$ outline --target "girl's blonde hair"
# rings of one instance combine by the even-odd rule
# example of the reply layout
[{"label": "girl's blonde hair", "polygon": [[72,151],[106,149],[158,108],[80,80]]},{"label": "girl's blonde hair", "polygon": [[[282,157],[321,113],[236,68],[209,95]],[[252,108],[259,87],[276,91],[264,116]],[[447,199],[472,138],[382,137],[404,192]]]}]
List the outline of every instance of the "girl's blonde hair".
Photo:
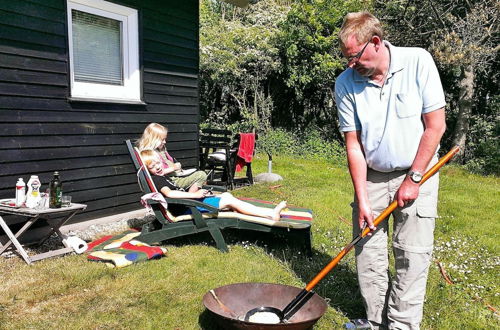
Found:
[{"label": "girl's blonde hair", "polygon": [[159,124],[155,123],[150,123],[145,129],[141,137],[136,144],[139,150],[153,149],[154,150],[158,149],[162,142],[162,135],[166,135],[168,132],[167,128]]},{"label": "girl's blonde hair", "polygon": [[148,166],[154,161],[158,161],[159,159],[159,154],[155,151],[151,149],[146,149],[139,152],[144,165],[147,166]]},{"label": "girl's blonde hair", "polygon": [[359,43],[365,43],[371,38],[376,35],[383,40],[384,34],[383,29],[379,20],[375,16],[365,10],[360,12],[355,12],[347,14],[344,19],[343,23],[339,32],[339,36],[341,47],[344,47],[348,40],[351,35],[354,35],[356,39]]}]

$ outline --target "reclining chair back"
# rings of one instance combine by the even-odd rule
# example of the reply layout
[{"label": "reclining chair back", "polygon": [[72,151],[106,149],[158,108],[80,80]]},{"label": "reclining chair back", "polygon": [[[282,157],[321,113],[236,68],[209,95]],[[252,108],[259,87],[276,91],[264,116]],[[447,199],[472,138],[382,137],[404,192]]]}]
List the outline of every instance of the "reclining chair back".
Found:
[{"label": "reclining chair back", "polygon": [[[134,164],[134,166],[137,172],[138,182],[142,192],[146,194],[151,193],[160,193],[156,188],[154,183],[151,177],[149,172],[143,162],[138,149],[133,146],[130,140],[126,140],[126,144],[131,158]],[[168,213],[161,204],[157,204],[159,210],[163,216],[167,221],[172,222]]]}]

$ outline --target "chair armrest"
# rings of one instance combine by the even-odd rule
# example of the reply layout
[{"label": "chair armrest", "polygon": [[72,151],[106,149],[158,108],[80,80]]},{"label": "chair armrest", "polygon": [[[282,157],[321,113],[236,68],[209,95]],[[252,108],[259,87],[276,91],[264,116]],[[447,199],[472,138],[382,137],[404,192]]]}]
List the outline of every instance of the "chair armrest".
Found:
[{"label": "chair armrest", "polygon": [[[189,199],[169,198],[165,198],[166,202],[170,204],[174,204],[181,205],[187,207],[191,210],[192,217],[196,227],[199,228],[203,228],[208,227],[207,221],[203,218],[202,213],[195,207],[202,207],[208,210],[213,214],[218,215],[219,210],[212,206],[195,200]],[[151,205],[156,205],[160,204],[160,202],[153,200],[146,201]]]},{"label": "chair armrest", "polygon": [[205,185],[201,188],[204,189],[210,189],[214,191],[221,192],[227,192],[227,190],[226,188],[222,186],[212,185]]},{"label": "chair armrest", "polygon": [[211,205],[195,200],[191,199],[170,198],[165,198],[166,202],[170,204],[174,204],[186,206],[191,208],[202,207],[210,211],[210,212],[217,213],[219,212],[219,210]]},{"label": "chair armrest", "polygon": [[[165,198],[165,201],[169,204],[173,204],[186,206],[191,208],[192,207],[202,207],[214,213],[218,213],[219,211],[220,210],[216,208],[211,205],[195,200],[191,199],[171,198]],[[161,204],[160,202],[153,200],[147,200],[147,203],[151,205],[156,205]]]}]

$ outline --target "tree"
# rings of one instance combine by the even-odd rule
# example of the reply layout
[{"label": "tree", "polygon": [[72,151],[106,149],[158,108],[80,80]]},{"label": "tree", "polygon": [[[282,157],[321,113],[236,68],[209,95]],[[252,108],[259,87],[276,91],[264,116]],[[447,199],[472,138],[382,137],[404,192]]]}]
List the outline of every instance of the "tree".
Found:
[{"label": "tree", "polygon": [[285,16],[288,9],[286,1],[265,1],[259,2],[246,9],[235,8],[229,5],[205,0],[201,2],[200,53],[201,97],[202,116],[208,119],[215,126],[226,126],[230,123],[238,122],[241,129],[249,130],[256,129],[260,131],[269,129],[271,114],[274,106],[271,94],[270,76],[279,69],[280,64],[277,50],[272,41],[273,36],[277,34],[277,25]]},{"label": "tree", "polygon": [[[470,0],[418,1],[407,0],[403,1],[376,1],[375,7],[383,21],[387,23],[388,37],[400,46],[419,46],[429,49],[434,56],[441,73],[443,82],[450,106],[448,110],[447,123],[450,131],[445,138],[446,144],[460,145],[461,150],[459,159],[464,162],[474,157],[476,145],[470,143],[475,137],[469,136],[471,123],[479,123],[490,120],[498,121],[498,113],[490,113],[495,107],[493,101],[498,93],[498,61],[499,39],[498,22],[500,3],[495,0],[478,1]],[[476,133],[483,130],[473,130]]]},{"label": "tree", "polygon": [[[498,19],[500,12],[500,4],[496,1],[487,1],[471,5],[467,2],[468,7],[463,17],[458,17],[450,13],[443,20],[445,26],[434,34],[431,49],[441,66],[455,69],[458,74],[458,113],[452,140],[454,145],[460,146],[462,151],[461,156],[465,155],[466,140],[473,112],[475,91],[477,76],[481,73],[488,72],[498,54],[499,47]],[[496,75],[499,73],[489,72]]]},{"label": "tree", "polygon": [[276,122],[281,126],[302,130],[306,130],[311,126],[321,128],[324,137],[343,139],[338,131],[333,88],[335,77],[343,71],[345,64],[339,49],[338,38],[338,31],[346,13],[369,7],[369,1],[317,0],[299,0],[294,3],[285,20],[280,26],[280,33],[277,40],[277,44],[282,64],[280,73],[276,80],[277,90],[275,98],[278,106]]}]

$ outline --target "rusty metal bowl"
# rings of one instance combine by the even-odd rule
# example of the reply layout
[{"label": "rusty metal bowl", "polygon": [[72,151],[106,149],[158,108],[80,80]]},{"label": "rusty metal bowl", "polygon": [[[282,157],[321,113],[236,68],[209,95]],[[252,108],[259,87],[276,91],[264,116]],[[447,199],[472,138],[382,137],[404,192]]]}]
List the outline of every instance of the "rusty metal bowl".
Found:
[{"label": "rusty metal bowl", "polygon": [[310,329],[320,319],[327,309],[327,304],[323,298],[316,294],[313,295],[306,304],[295,313],[287,323],[273,324],[254,323],[244,320],[246,313],[251,310],[263,306],[267,306],[276,308],[281,310],[301,292],[301,289],[291,286],[267,283],[238,283],[224,286],[214,289],[220,301],[232,311],[237,317],[232,316],[231,314],[224,310],[209,292],[204,295],[203,300],[204,305],[221,328],[227,329],[267,330],[276,329],[299,330]]}]

